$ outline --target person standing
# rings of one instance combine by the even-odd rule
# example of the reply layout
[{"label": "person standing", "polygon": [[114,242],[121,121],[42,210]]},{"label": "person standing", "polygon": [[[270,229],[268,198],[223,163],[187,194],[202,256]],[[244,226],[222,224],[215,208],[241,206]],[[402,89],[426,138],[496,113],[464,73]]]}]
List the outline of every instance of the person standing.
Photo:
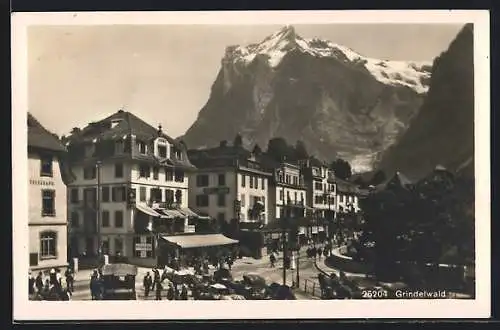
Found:
[{"label": "person standing", "polygon": [[148,271],[144,277],[143,284],[144,288],[144,292],[146,299],[149,295],[149,293],[151,289],[152,283],[153,285],[152,279],[149,272]]},{"label": "person standing", "polygon": [[170,300],[174,300],[174,288],[172,283],[170,282],[168,286],[167,293],[167,299]]},{"label": "person standing", "polygon": [[43,277],[42,272],[39,272],[35,280],[35,285],[38,292],[40,294],[42,293],[44,284],[43,281]]},{"label": "person standing", "polygon": [[161,282],[157,282],[155,285],[155,294],[156,300],[162,300],[161,295],[162,297],[162,291],[163,287]]},{"label": "person standing", "polygon": [[180,296],[181,300],[188,300],[188,293],[187,286],[184,282],[181,287],[181,292]]},{"label": "person standing", "polygon": [[228,256],[226,261],[228,266],[229,270],[231,270],[233,264],[233,260],[231,256]]},{"label": "person standing", "polygon": [[97,270],[94,270],[93,274],[91,275],[90,284],[90,288],[92,300],[98,300],[99,298],[99,294],[100,288],[98,274]]},{"label": "person standing", "polygon": [[35,280],[31,272],[29,272],[28,283],[28,291],[31,298],[34,295],[35,291]]}]

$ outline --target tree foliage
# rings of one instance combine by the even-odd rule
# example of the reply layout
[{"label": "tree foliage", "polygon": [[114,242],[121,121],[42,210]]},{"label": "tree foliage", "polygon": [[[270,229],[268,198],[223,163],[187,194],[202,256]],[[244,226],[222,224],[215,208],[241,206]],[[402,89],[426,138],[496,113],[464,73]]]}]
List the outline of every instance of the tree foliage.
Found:
[{"label": "tree foliage", "polygon": [[469,262],[473,258],[474,248],[474,216],[473,207],[474,195],[472,182],[461,178],[455,178],[450,172],[442,171],[435,171],[431,175],[408,188],[397,186],[373,193],[361,202],[365,220],[362,237],[360,241],[361,245],[366,247],[368,242],[374,244],[372,250],[374,258],[375,268],[379,272],[385,270],[396,269],[396,265],[408,264],[419,265],[445,263],[463,264]]},{"label": "tree foliage", "polygon": [[337,159],[331,163],[330,167],[334,172],[336,176],[337,177],[344,180],[349,179],[352,175],[352,169],[350,164],[346,161],[340,158]]},{"label": "tree foliage", "polygon": [[277,161],[282,161],[286,160],[290,161],[309,158],[309,155],[304,143],[301,140],[297,141],[295,146],[288,144],[285,139],[280,137],[276,137],[269,140],[266,152],[268,156]]},{"label": "tree foliage", "polygon": [[242,136],[239,134],[238,133],[235,137],[233,142],[233,146],[240,147],[244,144],[243,143]]}]

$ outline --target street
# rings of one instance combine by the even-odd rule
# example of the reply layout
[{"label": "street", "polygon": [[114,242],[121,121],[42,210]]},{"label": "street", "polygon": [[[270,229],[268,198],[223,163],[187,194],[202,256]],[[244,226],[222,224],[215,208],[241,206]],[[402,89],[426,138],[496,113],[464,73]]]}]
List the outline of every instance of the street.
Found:
[{"label": "street", "polygon": [[[271,268],[268,255],[260,260],[246,257],[236,260],[231,270],[234,279],[241,279],[244,274],[254,274],[259,275],[266,279],[266,283],[270,284],[274,282],[281,284],[283,283],[283,271],[281,258],[279,258],[274,268]],[[312,286],[313,281],[316,287],[320,287],[317,278],[318,271],[315,267],[314,263],[314,259],[309,259],[301,254],[299,269],[301,286],[302,290],[296,290],[295,292],[297,299],[319,299],[310,294],[302,292],[306,281],[308,286]],[[89,285],[91,270],[81,270],[76,276],[72,300],[91,300]],[[154,300],[154,293],[150,293],[148,298],[144,297],[143,285],[142,283],[145,273],[149,271],[151,274],[151,269],[147,268],[138,268],[138,274],[136,278],[136,284],[137,298],[140,300]],[[296,277],[296,269],[294,270],[287,270],[286,275],[286,284],[291,286]],[[209,272],[213,273],[214,269],[212,267]],[[166,291],[162,296],[166,297]]]}]

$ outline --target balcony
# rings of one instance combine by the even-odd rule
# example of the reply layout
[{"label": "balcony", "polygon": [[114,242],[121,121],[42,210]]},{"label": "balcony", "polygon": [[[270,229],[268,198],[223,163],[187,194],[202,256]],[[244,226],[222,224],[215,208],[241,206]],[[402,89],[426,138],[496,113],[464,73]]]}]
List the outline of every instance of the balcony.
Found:
[{"label": "balcony", "polygon": [[289,199],[289,201],[288,199],[286,205],[290,206],[294,207],[292,206],[299,207],[304,207],[305,205],[304,206],[304,201],[298,200],[293,200]]}]

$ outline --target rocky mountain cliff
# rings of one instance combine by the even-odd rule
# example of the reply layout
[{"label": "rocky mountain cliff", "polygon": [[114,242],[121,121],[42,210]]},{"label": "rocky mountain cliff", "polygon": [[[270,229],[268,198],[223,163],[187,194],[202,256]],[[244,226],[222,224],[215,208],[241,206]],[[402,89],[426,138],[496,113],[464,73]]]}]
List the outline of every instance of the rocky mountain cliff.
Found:
[{"label": "rocky mountain cliff", "polygon": [[468,24],[462,29],[446,51],[436,58],[433,65],[432,76],[428,93],[422,108],[400,140],[383,155],[382,160],[378,167],[388,173],[398,170],[409,176],[417,178],[427,173],[437,165],[442,165],[453,171],[459,170],[473,176],[474,170],[474,73],[473,50],[473,24]]},{"label": "rocky mountain cliff", "polygon": [[340,157],[349,161],[355,170],[370,169],[381,153],[394,143],[406,130],[411,119],[417,114],[427,90],[430,79],[431,63],[379,60],[363,56],[346,47],[325,40],[315,39],[308,40],[297,35],[293,27],[287,26],[257,44],[228,47],[208,101],[199,113],[198,118],[182,138],[189,148],[210,147],[216,145],[222,140],[232,140],[237,133],[242,134],[245,147],[251,147],[256,143],[265,148],[269,139],[273,137],[283,137],[292,145],[299,139],[304,142],[309,152],[327,161]]}]

